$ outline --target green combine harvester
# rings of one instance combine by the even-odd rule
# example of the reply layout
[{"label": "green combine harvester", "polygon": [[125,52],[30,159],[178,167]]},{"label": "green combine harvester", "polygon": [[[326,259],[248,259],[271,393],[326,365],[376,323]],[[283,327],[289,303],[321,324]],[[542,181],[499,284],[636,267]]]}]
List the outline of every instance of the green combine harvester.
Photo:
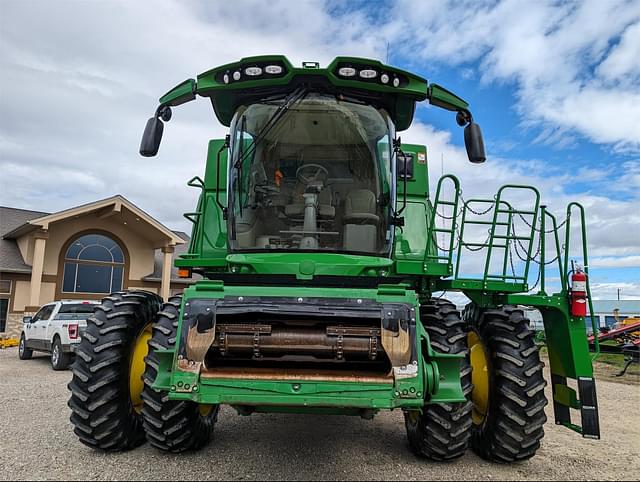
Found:
[{"label": "green combine harvester", "polygon": [[[544,319],[555,422],[590,438],[600,438],[596,394],[583,310],[590,297],[588,284],[573,278],[586,275],[587,258],[583,208],[572,202],[562,223],[546,210],[535,187],[506,184],[492,198],[464,199],[457,177],[445,174],[430,191],[427,146],[402,143],[397,133],[410,127],[417,102],[425,101],[456,114],[471,163],[486,161],[481,133],[464,99],[416,75],[366,58],[337,57],[326,69],[313,62],[296,68],[282,55],[246,58],[208,71],[175,87],[162,97],[154,116],[147,123],[140,149],[142,156],[155,156],[172,108],[201,97],[209,98],[218,121],[231,130],[228,137],[209,141],[205,173],[187,183],[201,193],[195,211],[184,215],[194,223],[189,249],[175,262],[182,276],[200,275],[196,283],[168,301],[144,290],[111,293],[95,310],[77,350],[70,390],[71,419],[81,443],[110,452],[131,449],[146,440],[161,450],[174,453],[201,448],[209,441],[222,403],[245,415],[262,412],[354,415],[369,419],[381,410],[403,410],[409,446],[418,454],[438,461],[462,456],[469,446],[483,458],[503,463],[531,458],[541,445],[547,402],[542,364],[525,309],[538,308]],[[582,270],[569,260],[571,220],[582,233]],[[462,313],[441,292],[461,292],[471,300]],[[545,266],[558,271],[559,291],[545,292]],[[572,423],[571,408],[579,412],[580,425]]]}]

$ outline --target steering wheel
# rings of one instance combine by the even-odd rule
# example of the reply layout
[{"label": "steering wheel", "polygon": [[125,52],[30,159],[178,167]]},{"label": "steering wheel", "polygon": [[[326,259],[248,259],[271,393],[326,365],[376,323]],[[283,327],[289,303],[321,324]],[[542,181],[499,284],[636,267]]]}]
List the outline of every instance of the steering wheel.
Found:
[{"label": "steering wheel", "polygon": [[[306,186],[312,183],[312,182],[321,180],[324,183],[327,179],[329,175],[327,169],[322,166],[318,164],[305,164],[297,169],[296,174],[296,178],[302,183]],[[306,174],[306,172],[314,169],[313,173]],[[318,179],[321,174],[323,175],[323,179]]]}]

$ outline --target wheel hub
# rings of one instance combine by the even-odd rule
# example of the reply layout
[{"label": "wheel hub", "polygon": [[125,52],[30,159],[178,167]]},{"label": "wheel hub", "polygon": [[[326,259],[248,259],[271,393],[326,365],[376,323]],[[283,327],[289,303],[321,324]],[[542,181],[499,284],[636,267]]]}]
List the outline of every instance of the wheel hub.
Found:
[{"label": "wheel hub", "polygon": [[489,363],[486,349],[481,339],[475,331],[468,332],[468,345],[470,352],[470,361],[472,368],[472,382],[473,386],[472,395],[472,404],[473,402],[472,416],[474,424],[481,425],[484,421],[488,412],[490,387],[489,367]]},{"label": "wheel hub", "polygon": [[138,335],[134,341],[132,347],[129,374],[129,383],[130,397],[133,408],[137,413],[141,412],[143,404],[141,395],[144,387],[144,383],[142,378],[145,368],[145,358],[148,353],[148,342],[151,337],[151,323],[148,323]]}]

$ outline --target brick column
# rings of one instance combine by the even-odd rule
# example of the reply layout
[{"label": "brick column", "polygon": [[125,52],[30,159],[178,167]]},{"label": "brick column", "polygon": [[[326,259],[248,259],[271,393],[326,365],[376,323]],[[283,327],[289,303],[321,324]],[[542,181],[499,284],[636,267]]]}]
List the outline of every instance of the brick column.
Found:
[{"label": "brick column", "polygon": [[172,262],[174,250],[174,246],[167,246],[162,248],[163,258],[162,270],[161,279],[161,285],[160,294],[165,301],[169,300],[170,292],[170,286],[171,276]]}]

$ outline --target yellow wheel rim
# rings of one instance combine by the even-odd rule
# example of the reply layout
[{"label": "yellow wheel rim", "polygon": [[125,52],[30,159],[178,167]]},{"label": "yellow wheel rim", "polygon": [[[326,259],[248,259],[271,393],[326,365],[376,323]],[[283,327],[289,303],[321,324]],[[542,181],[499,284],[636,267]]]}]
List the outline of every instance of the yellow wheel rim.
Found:
[{"label": "yellow wheel rim", "polygon": [[152,335],[151,330],[151,323],[148,323],[136,338],[133,345],[131,355],[129,375],[129,380],[130,398],[134,409],[137,413],[141,412],[143,404],[141,397],[144,385],[142,378],[145,368],[145,362],[144,360],[148,353],[148,342]]},{"label": "yellow wheel rim", "polygon": [[484,345],[476,332],[472,331],[468,333],[468,345],[470,352],[470,360],[472,368],[472,381],[473,385],[472,398],[473,406],[472,413],[472,417],[474,424],[481,425],[487,416],[489,404],[489,388],[490,382],[488,357]]}]

